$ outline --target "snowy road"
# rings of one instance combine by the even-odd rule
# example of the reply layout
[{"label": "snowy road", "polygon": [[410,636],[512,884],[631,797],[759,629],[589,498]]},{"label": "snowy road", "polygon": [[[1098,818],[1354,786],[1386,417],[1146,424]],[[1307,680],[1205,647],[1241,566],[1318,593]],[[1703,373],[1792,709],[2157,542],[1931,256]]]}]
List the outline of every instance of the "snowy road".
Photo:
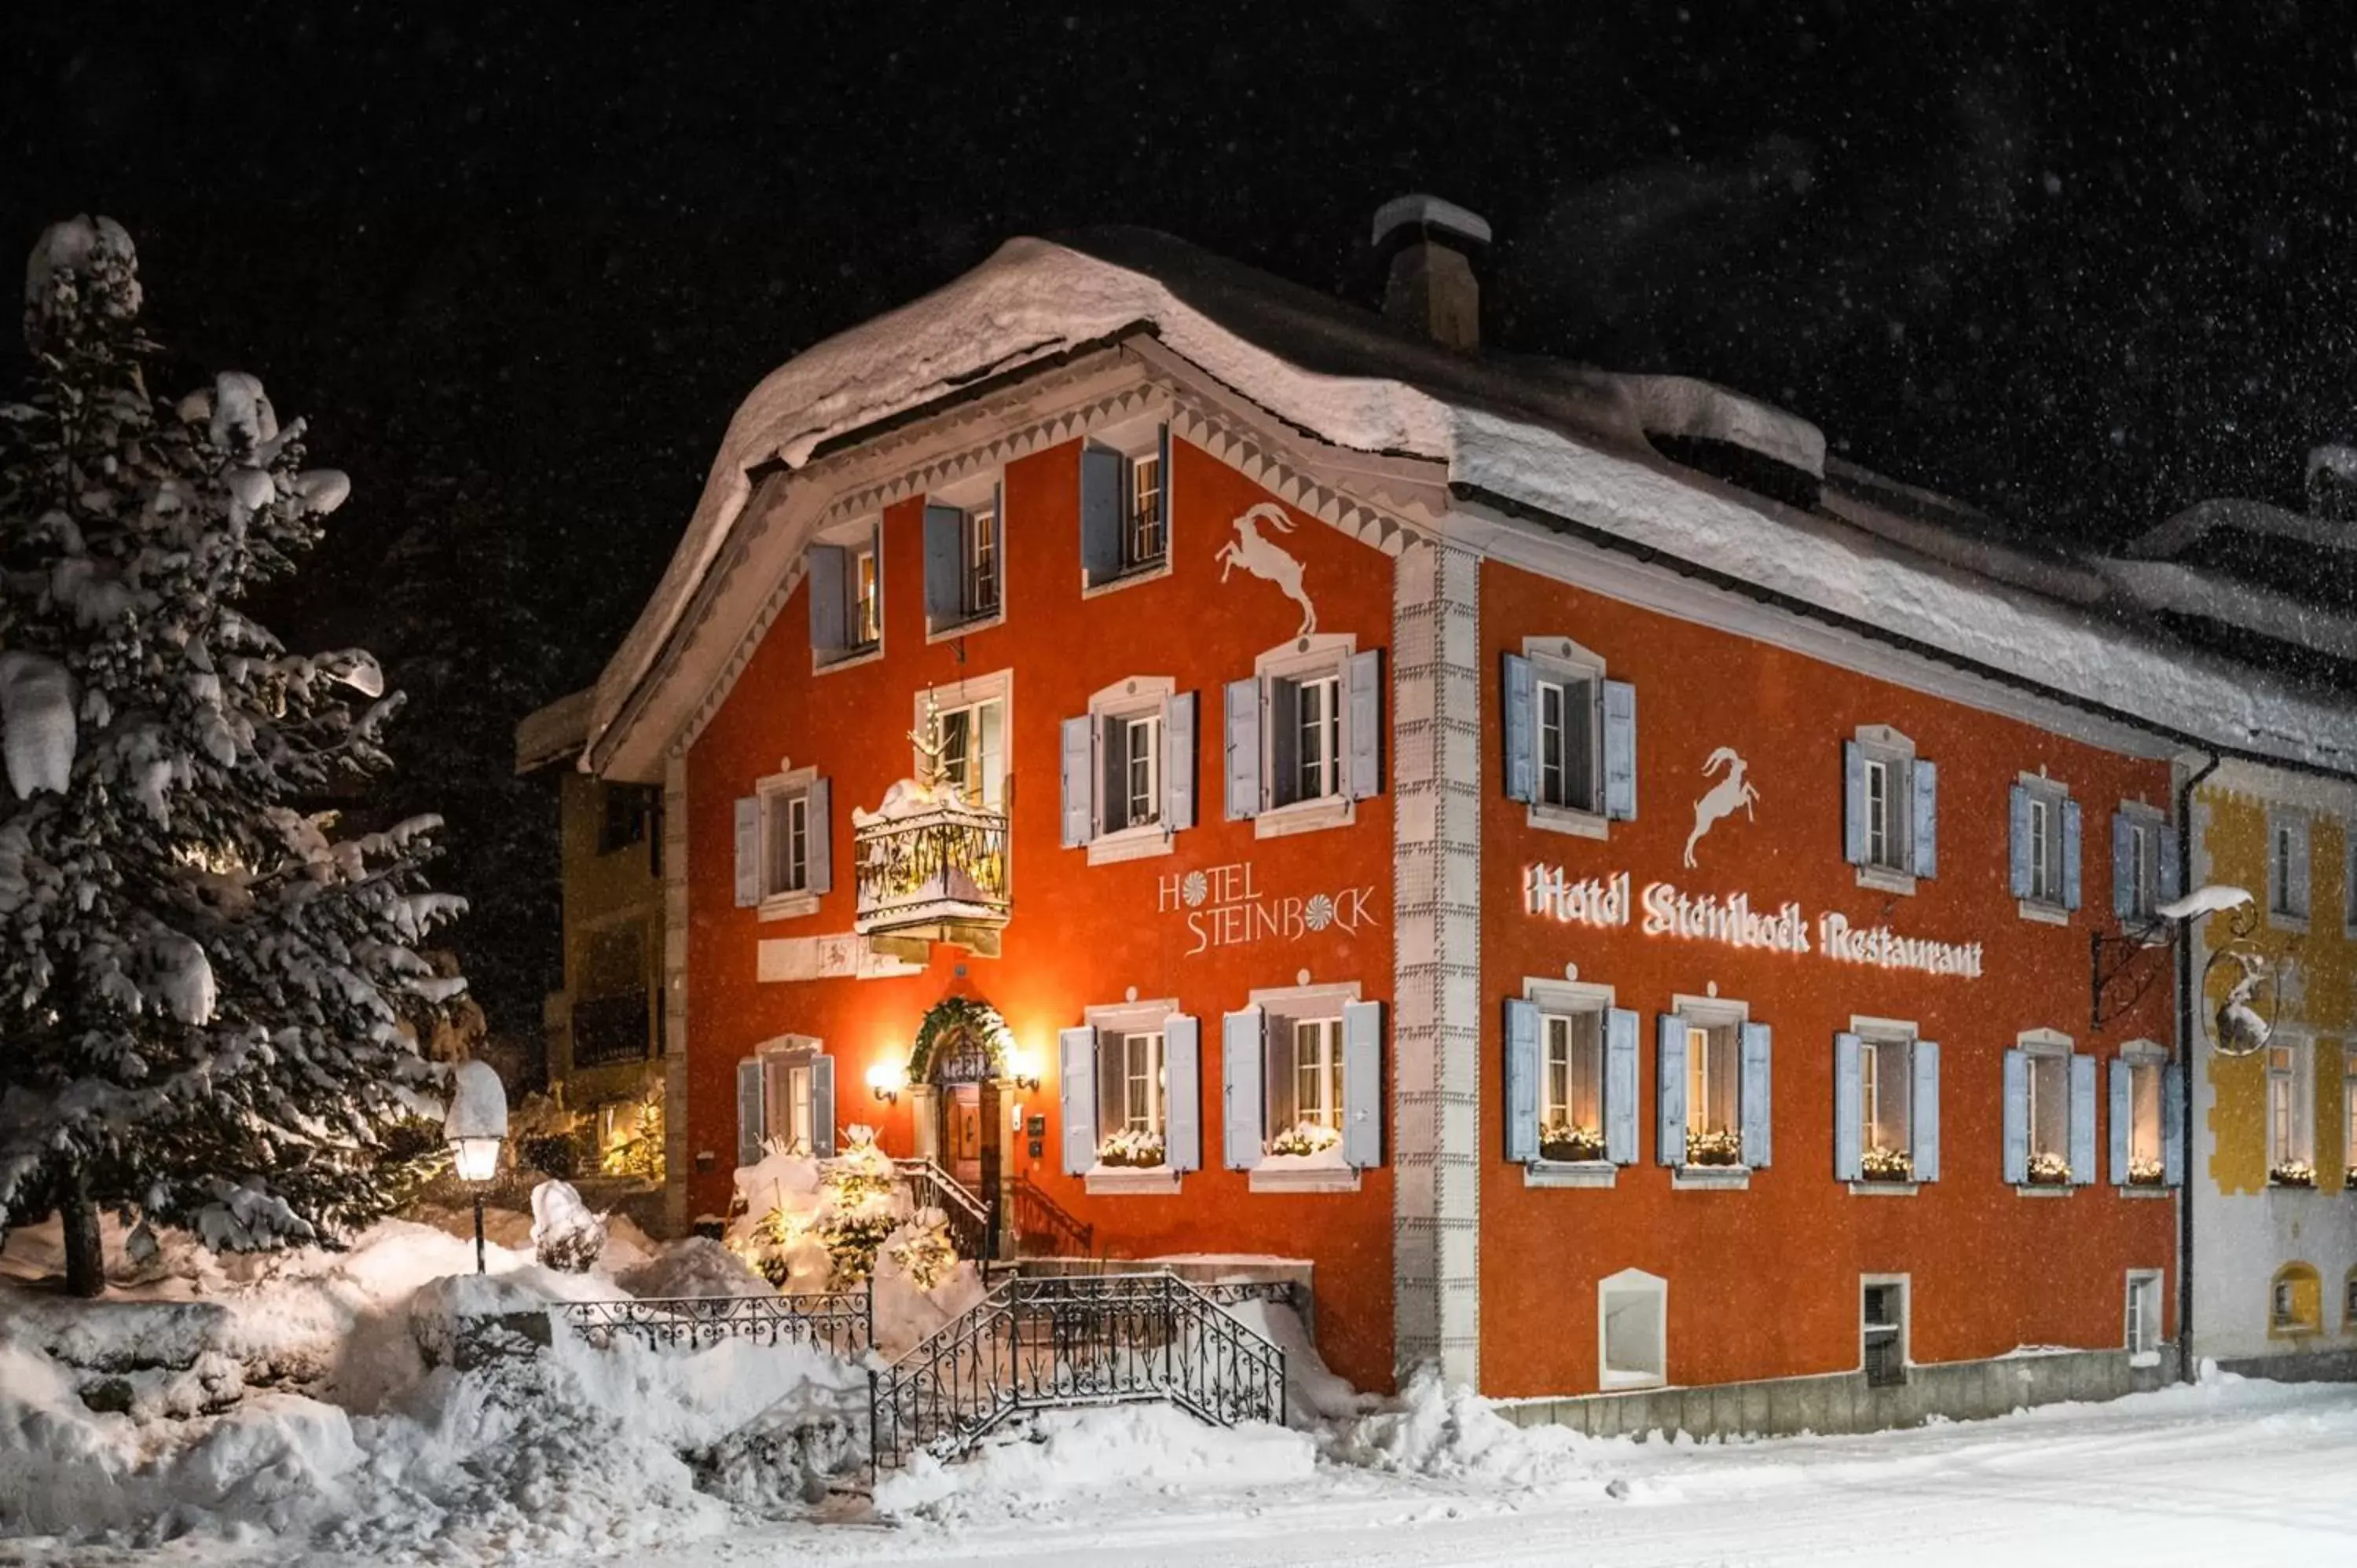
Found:
[{"label": "snowy road", "polygon": [[[1286,1485],[1195,1489],[1181,1477],[1147,1490],[1115,1487],[1067,1495],[960,1495],[942,1519],[892,1527],[798,1527],[704,1544],[670,1560],[684,1564],[755,1568],[784,1563],[1019,1563],[1032,1568],[1069,1565],[1352,1564],[1429,1568],[1443,1564],[1821,1564],[1824,1563],[2193,1564],[2357,1562],[2357,1388],[2231,1384],[1898,1434],[1704,1446],[1582,1442],[1558,1454],[1555,1472],[1525,1489],[1505,1490],[1480,1474],[1437,1477],[1388,1475],[1320,1463],[1308,1477]],[[1008,1491],[1028,1490],[1037,1477],[1016,1477]]]}]

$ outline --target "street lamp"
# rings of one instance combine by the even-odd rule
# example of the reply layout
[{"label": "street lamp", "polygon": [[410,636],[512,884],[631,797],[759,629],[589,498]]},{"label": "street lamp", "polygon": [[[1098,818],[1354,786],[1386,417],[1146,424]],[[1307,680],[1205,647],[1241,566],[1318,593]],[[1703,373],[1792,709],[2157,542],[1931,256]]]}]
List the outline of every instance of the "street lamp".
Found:
[{"label": "street lamp", "polygon": [[454,1069],[451,1097],[443,1126],[458,1177],[472,1187],[478,1273],[485,1273],[484,1190],[497,1174],[500,1148],[507,1131],[507,1109],[503,1086],[495,1070],[486,1061],[468,1060]]}]

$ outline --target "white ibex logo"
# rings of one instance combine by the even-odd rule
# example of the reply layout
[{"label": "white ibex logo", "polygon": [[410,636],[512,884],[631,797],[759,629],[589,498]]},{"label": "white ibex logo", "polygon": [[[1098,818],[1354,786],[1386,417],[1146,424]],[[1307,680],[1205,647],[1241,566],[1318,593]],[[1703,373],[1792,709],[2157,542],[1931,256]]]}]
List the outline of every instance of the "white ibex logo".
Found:
[{"label": "white ibex logo", "polygon": [[1746,762],[1730,747],[1721,746],[1712,751],[1702,770],[1706,777],[1725,766],[1727,774],[1695,802],[1694,827],[1684,845],[1684,863],[1686,867],[1695,867],[1695,846],[1717,822],[1741,809],[1749,820],[1756,821],[1755,805],[1759,798],[1757,789],[1746,779]]},{"label": "white ibex logo", "polygon": [[1291,555],[1260,534],[1254,525],[1264,521],[1281,532],[1292,532],[1293,525],[1279,507],[1272,503],[1257,503],[1232,521],[1239,537],[1221,546],[1215,556],[1222,564],[1222,583],[1227,582],[1231,569],[1239,565],[1254,575],[1274,583],[1302,608],[1302,621],[1296,637],[1307,638],[1317,630],[1317,611],[1303,588],[1303,567]]}]

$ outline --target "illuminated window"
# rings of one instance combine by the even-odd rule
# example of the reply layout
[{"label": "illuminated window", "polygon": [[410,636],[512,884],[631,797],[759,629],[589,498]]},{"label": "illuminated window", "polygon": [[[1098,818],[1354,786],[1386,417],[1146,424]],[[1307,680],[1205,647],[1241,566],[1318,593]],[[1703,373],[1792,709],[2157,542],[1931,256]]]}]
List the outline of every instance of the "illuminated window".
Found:
[{"label": "illuminated window", "polygon": [[1685,1030],[1688,1081],[1687,1126],[1688,1140],[1740,1136],[1740,1030],[1731,1023],[1708,1026],[1690,1026]]},{"label": "illuminated window", "polygon": [[1135,571],[1159,564],[1168,553],[1168,537],[1163,459],[1158,450],[1134,456],[1127,461],[1126,515],[1124,540],[1124,568]]},{"label": "illuminated window", "polygon": [[2309,1187],[2314,1185],[2310,1074],[2306,1070],[2306,1054],[2300,1042],[2279,1042],[2267,1047],[2266,1112],[2270,1183],[2277,1187]]},{"label": "illuminated window", "polygon": [[1572,1012],[1542,1014],[1539,1109],[1542,1159],[1592,1162],[1605,1158],[1605,1112],[1604,1012],[1600,1007]]},{"label": "illuminated window", "polygon": [[1099,1038],[1099,1137],[1120,1132],[1160,1136],[1164,1130],[1164,1034],[1159,1031],[1103,1031]]},{"label": "illuminated window", "polygon": [[2314,1266],[2302,1262],[2291,1262],[2279,1269],[2270,1281],[2268,1302],[2268,1329],[2271,1336],[2281,1337],[2304,1336],[2321,1332],[2321,1279]]},{"label": "illuminated window", "polygon": [[851,631],[853,650],[871,649],[880,641],[881,627],[880,580],[879,552],[873,543],[855,550],[853,561]]}]

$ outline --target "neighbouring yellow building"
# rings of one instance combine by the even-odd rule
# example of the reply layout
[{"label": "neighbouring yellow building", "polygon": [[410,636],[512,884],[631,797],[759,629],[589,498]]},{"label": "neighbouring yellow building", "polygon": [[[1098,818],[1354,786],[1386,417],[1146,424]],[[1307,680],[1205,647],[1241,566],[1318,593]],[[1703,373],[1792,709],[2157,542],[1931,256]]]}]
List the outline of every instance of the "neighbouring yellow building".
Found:
[{"label": "neighbouring yellow building", "polygon": [[[2194,886],[2230,885],[2252,895],[2246,909],[2209,914],[2192,930],[2194,1122],[2192,1348],[2196,1355],[2276,1378],[2357,1376],[2357,789],[2347,783],[2227,759],[2196,787],[2191,815]],[[2255,967],[2261,976],[2241,1003],[2270,1026],[2260,1048],[2237,1056],[2219,1050],[2219,1015]]]},{"label": "neighbouring yellow building", "polygon": [[574,767],[583,744],[592,693],[584,690],[547,705],[518,724],[517,771],[556,773],[562,886],[563,984],[544,998],[544,1018],[550,1088],[565,1108],[587,1118],[598,1168],[584,1175],[623,1180],[638,1189],[609,1196],[650,1229],[676,1235],[683,1228],[684,1186],[681,1179],[683,1118],[664,1113],[683,1094],[680,1059],[665,1054],[663,827],[661,790],[595,779]]}]

